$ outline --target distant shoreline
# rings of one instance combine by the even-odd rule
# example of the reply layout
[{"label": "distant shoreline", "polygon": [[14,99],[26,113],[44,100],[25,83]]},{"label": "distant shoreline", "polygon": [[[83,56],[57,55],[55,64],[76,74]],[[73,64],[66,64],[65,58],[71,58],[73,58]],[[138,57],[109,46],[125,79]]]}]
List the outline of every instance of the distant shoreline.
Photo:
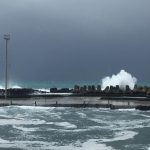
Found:
[{"label": "distant shoreline", "polygon": [[[94,85],[82,86],[75,85],[73,89],[65,88],[59,89],[55,88],[51,88],[48,90],[42,91],[44,90],[40,90],[25,88],[19,88],[7,89],[7,92],[3,89],[0,89],[0,106],[18,105],[19,106],[35,106],[56,107],[77,107],[81,108],[88,107],[103,108],[118,109],[125,108],[123,109],[130,108],[134,108],[144,110],[150,110],[150,87],[144,86],[143,87],[135,85],[134,89],[131,90],[129,86],[127,85],[125,89],[122,90],[117,84],[114,88],[113,86],[107,87],[103,90],[102,90],[100,85],[99,84],[96,88]],[[8,94],[6,96],[5,93],[7,93]]]}]

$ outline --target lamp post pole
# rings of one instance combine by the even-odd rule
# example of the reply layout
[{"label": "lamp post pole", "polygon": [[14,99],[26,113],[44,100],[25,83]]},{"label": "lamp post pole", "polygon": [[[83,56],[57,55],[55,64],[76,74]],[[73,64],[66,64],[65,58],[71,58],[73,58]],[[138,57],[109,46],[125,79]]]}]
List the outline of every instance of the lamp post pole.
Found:
[{"label": "lamp post pole", "polygon": [[6,34],[8,35],[4,35],[4,39],[6,42],[6,47],[5,60],[5,99],[7,99],[7,95],[8,81],[8,42],[10,39],[10,35]]}]

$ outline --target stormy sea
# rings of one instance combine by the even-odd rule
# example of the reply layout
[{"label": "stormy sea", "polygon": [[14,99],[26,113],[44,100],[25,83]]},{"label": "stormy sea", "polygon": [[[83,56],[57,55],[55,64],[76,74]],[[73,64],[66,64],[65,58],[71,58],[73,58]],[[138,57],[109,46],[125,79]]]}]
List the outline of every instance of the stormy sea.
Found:
[{"label": "stormy sea", "polygon": [[23,106],[9,106],[5,107],[0,107],[0,149],[5,150],[5,149],[14,150],[79,150],[150,150],[150,112],[139,111],[134,109],[128,109],[114,110],[98,108],[75,108],[53,107],[45,107]]}]

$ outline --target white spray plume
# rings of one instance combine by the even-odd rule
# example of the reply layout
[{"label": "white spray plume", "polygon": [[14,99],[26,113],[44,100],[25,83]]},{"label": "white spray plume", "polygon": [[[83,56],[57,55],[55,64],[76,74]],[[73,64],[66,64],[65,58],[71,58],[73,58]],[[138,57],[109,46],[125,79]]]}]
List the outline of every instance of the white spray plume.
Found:
[{"label": "white spray plume", "polygon": [[108,76],[102,79],[102,90],[103,90],[108,86],[114,86],[119,85],[119,86],[123,91],[126,87],[126,85],[129,85],[130,89],[134,89],[135,84],[137,83],[137,79],[134,77],[129,73],[124,70],[121,70],[118,74],[114,75],[113,75],[110,77]]},{"label": "white spray plume", "polygon": [[[21,89],[22,87],[16,84],[14,84],[10,83],[8,87],[9,88],[17,89]],[[2,83],[2,85],[0,85],[0,89],[5,89],[5,87]]]}]

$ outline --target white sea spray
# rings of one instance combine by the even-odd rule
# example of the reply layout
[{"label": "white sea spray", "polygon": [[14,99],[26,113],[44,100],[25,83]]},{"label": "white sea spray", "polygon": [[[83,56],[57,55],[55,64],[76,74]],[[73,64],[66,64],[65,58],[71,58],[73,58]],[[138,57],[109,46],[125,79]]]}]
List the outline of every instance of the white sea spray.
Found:
[{"label": "white sea spray", "polygon": [[104,77],[102,80],[102,90],[103,90],[108,86],[114,86],[119,85],[120,88],[124,90],[126,87],[127,84],[130,88],[131,89],[133,89],[135,85],[137,82],[137,78],[136,78],[129,73],[124,70],[121,70],[118,74],[110,76]]}]

